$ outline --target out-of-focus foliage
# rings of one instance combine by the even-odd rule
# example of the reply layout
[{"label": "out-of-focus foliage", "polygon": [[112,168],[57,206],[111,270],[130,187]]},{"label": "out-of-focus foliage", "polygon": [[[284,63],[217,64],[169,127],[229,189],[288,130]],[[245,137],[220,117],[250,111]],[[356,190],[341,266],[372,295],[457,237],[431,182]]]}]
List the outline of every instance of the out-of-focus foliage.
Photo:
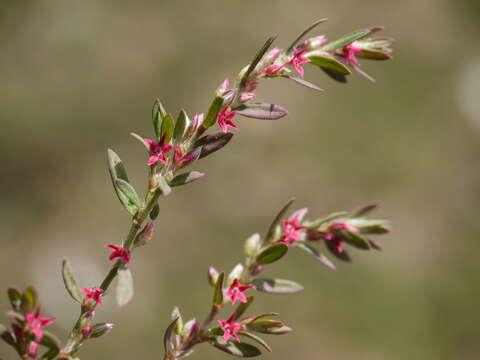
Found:
[{"label": "out-of-focus foliage", "polygon": [[[175,303],[190,317],[208,312],[210,290],[205,284],[208,264],[227,271],[237,261],[245,239],[256,231],[266,232],[273,213],[294,194],[298,203],[322,214],[380,200],[383,213],[394,221],[394,232],[385,239],[384,253],[371,256],[356,252],[354,264],[339,264],[337,272],[328,271],[296,254],[276,266],[275,273],[302,282],[306,291],[287,298],[260,299],[251,311],[277,310],[295,330],[280,341],[270,340],[274,352],[264,359],[316,358],[347,359],[474,359],[478,357],[478,306],[480,267],[477,259],[479,226],[480,169],[479,165],[480,109],[472,95],[480,93],[480,51],[474,46],[478,42],[477,1],[327,1],[162,1],[51,1],[4,1],[0,6],[0,244],[0,286],[33,284],[38,290],[44,314],[62,319],[51,328],[65,335],[77,315],[76,305],[64,292],[60,270],[63,255],[69,257],[82,287],[95,286],[107,270],[105,243],[116,242],[127,232],[128,214],[117,205],[105,163],[107,145],[120,154],[137,189],[141,188],[146,159],[144,151],[128,133],[150,134],[150,107],[157,96],[175,114],[183,107],[190,113],[206,111],[218,84],[248,63],[260,43],[273,34],[279,34],[278,44],[285,47],[305,25],[324,15],[331,19],[317,30],[333,37],[374,24],[385,25],[387,33],[397,39],[394,61],[363,66],[380,81],[375,85],[355,75],[348,86],[332,82],[320,71],[308,66],[309,78],[327,91],[323,95],[281,80],[266,83],[258,95],[288,108],[290,116],[272,123],[241,118],[238,122],[240,129],[227,150],[197,164],[207,176],[161,201],[159,224],[147,251],[139,247],[134,268],[137,295],[124,311],[117,310],[110,295],[97,317],[117,321],[112,333],[82,350],[82,358],[154,358],[162,352],[161,337]],[[222,359],[226,356],[201,346],[195,358]],[[2,344],[0,357],[8,359],[15,355]],[[0,308],[7,309],[6,296],[0,296]]]}]

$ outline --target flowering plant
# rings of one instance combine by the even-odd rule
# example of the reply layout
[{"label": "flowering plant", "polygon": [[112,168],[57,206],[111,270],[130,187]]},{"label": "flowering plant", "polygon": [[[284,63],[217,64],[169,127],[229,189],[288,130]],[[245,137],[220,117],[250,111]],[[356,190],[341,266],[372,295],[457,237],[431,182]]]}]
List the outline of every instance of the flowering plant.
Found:
[{"label": "flowering plant", "polygon": [[[287,116],[287,110],[277,105],[252,101],[255,97],[255,91],[263,79],[287,78],[316,91],[323,90],[306,80],[303,66],[312,65],[319,68],[336,81],[345,82],[350,74],[355,71],[373,81],[361,68],[360,59],[386,60],[392,57],[392,39],[384,37],[368,37],[383,28],[376,27],[355,31],[332,42],[322,35],[303,40],[305,36],[326,19],[321,19],[304,30],[287,49],[271,48],[274,38],[269,38],[248,65],[242,69],[232,84],[227,78],[221,83],[206,113],[196,113],[192,120],[183,109],[175,120],[158,99],[154,104],[152,114],[154,137],[150,139],[131,133],[147,149],[148,188],[143,199],[129,182],[126,169],[119,156],[112,150],[108,150],[108,165],[113,187],[122,205],[132,216],[130,229],[122,244],[105,244],[110,251],[108,259],[112,264],[105,278],[97,287],[80,287],[69,262],[63,259],[62,274],[67,292],[79,304],[80,314],[64,344],[44,328],[55,322],[54,318],[41,316],[35,290],[29,286],[22,292],[12,287],[7,290],[12,309],[7,315],[11,320],[10,328],[0,325],[0,337],[24,359],[75,359],[78,351],[88,340],[102,336],[112,330],[112,323],[94,323],[95,311],[101,305],[114,279],[117,279],[116,301],[119,306],[125,306],[133,297],[133,282],[129,265],[136,249],[147,244],[153,238],[154,222],[158,215],[160,197],[169,195],[174,187],[186,185],[205,175],[197,171],[180,171],[226,146],[234,135],[231,129],[238,129],[237,117],[241,116],[264,120],[274,120]],[[369,236],[390,232],[389,221],[366,217],[377,205],[370,205],[352,212],[339,212],[307,221],[308,209],[302,208],[287,216],[294,200],[290,200],[278,213],[264,236],[257,233],[246,240],[244,248],[245,259],[227,274],[212,267],[208,271],[208,278],[213,290],[211,309],[203,322],[193,319],[184,323],[179,308],[174,308],[171,322],[164,334],[164,359],[174,360],[189,356],[198,344],[207,343],[229,354],[244,357],[253,357],[261,354],[258,346],[270,352],[270,347],[258,334],[281,335],[292,330],[273,312],[245,316],[253,302],[255,293],[290,294],[303,290],[302,286],[292,280],[259,277],[268,265],[280,260],[294,247],[302,250],[330,269],[335,269],[335,265],[318,246],[323,244],[326,250],[340,260],[351,261],[345,245],[365,250],[382,248]],[[226,319],[217,319],[221,309],[229,309],[229,315]],[[217,124],[219,131],[207,132]],[[43,347],[47,350],[39,356],[39,347]]]}]

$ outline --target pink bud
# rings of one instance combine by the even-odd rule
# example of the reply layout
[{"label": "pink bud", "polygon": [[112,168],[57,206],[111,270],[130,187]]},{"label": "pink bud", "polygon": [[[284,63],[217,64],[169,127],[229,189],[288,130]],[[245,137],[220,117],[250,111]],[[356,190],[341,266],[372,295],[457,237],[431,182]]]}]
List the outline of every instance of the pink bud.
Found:
[{"label": "pink bud", "polygon": [[240,101],[243,102],[241,103],[249,101],[255,97],[255,94],[253,93],[245,92],[247,93],[242,93],[240,97]]},{"label": "pink bud", "polygon": [[315,37],[311,38],[306,41],[306,44],[309,50],[315,49],[316,48],[322,45],[327,42],[327,38],[323,35],[322,35]]},{"label": "pink bud", "polygon": [[216,91],[216,92],[218,96],[222,96],[229,88],[229,81],[227,77],[219,86]]},{"label": "pink bud", "polygon": [[84,337],[88,337],[91,333],[93,329],[93,326],[90,324],[88,325],[84,328],[81,331],[81,332]]}]

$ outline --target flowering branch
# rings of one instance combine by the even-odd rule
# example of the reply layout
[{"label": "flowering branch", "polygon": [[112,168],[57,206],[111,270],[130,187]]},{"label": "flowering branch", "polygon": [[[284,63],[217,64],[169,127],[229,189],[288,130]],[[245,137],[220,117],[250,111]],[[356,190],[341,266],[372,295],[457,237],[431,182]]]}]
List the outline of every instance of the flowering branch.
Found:
[{"label": "flowering branch", "polygon": [[[13,310],[7,314],[12,319],[11,330],[0,325],[0,336],[8,345],[12,346],[23,359],[37,359],[39,344],[47,349],[40,359],[78,359],[73,357],[87,340],[98,337],[109,332],[114,326],[110,323],[94,323],[96,309],[101,304],[114,279],[117,279],[116,300],[119,306],[125,306],[133,297],[133,281],[129,266],[136,248],[146,245],[153,235],[154,221],[159,214],[159,201],[162,196],[168,196],[174,187],[188,184],[202,177],[203,173],[196,171],[179,172],[197,161],[212,154],[227,145],[234,135],[230,130],[239,128],[235,118],[239,115],[262,120],[277,120],[288,114],[287,110],[278,105],[252,101],[262,79],[286,78],[317,91],[323,90],[305,79],[304,66],[309,64],[318,67],[335,80],[346,83],[348,75],[355,71],[373,81],[360,67],[359,58],[381,60],[392,57],[391,38],[367,38],[383,28],[375,27],[356,31],[331,42],[323,35],[301,40],[325,19],[321,19],[310,26],[285,50],[271,47],[275,38],[269,38],[248,65],[242,69],[231,86],[227,78],[217,89],[216,94],[206,113],[196,113],[192,121],[183,109],[175,120],[158,99],[154,104],[152,115],[154,139],[148,138],[132,133],[133,137],[140,141],[147,150],[148,189],[142,198],[130,183],[125,166],[114,150],[108,150],[108,166],[114,190],[121,203],[132,217],[129,231],[121,244],[105,244],[111,252],[107,259],[113,263],[99,287],[80,287],[68,259],[63,260],[62,274],[67,292],[80,305],[80,314],[64,345],[53,335],[42,329],[53,322],[54,318],[41,316],[34,289],[29,286],[23,293],[13,287],[7,291]],[[270,347],[253,332],[276,334],[285,333],[292,330],[273,318],[278,314],[272,313],[240,318],[254,299],[244,294],[250,290],[274,293],[301,291],[301,286],[289,280],[255,278],[267,265],[283,257],[291,247],[297,247],[309,253],[331,269],[333,264],[311,244],[323,242],[332,254],[343,260],[350,259],[344,247],[345,243],[364,249],[379,248],[378,244],[363,236],[367,234],[388,231],[388,225],[382,220],[365,219],[363,216],[371,207],[352,215],[341,213],[310,222],[303,220],[307,209],[298,210],[288,221],[283,219],[291,202],[279,214],[263,239],[257,234],[246,241],[246,261],[236,266],[226,279],[224,274],[210,268],[210,280],[214,288],[213,306],[203,324],[191,320],[183,326],[179,310],[174,310],[174,320],[165,333],[165,359],[176,359],[189,355],[196,344],[207,342],[233,355],[254,356],[260,353],[255,346],[241,342],[238,335],[251,338],[270,352]],[[220,310],[227,302],[240,303],[228,319],[214,322]],[[205,133],[216,124],[220,127],[218,131]]]}]

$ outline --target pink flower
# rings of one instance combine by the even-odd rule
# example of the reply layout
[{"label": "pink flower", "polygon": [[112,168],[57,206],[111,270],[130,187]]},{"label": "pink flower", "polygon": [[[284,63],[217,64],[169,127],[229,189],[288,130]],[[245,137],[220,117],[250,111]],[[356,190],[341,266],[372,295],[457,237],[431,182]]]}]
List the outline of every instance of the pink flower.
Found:
[{"label": "pink flower", "polygon": [[247,299],[244,293],[245,292],[249,289],[253,287],[254,286],[248,285],[241,285],[238,279],[235,279],[228,289],[223,291],[224,296],[229,297],[232,304],[234,306],[237,300],[242,303],[247,303]]},{"label": "pink flower", "polygon": [[360,66],[360,63],[356,57],[356,54],[362,51],[363,49],[354,45],[353,43],[347,45],[342,48],[343,52],[343,54],[339,56],[348,64],[349,63],[353,63],[359,66]]},{"label": "pink flower", "polygon": [[225,106],[220,112],[217,117],[217,121],[223,132],[223,133],[227,133],[228,131],[228,126],[229,126],[235,129],[238,129],[238,127],[232,120],[236,113],[236,111],[229,111],[229,106]]},{"label": "pink flower", "polygon": [[90,335],[93,329],[93,325],[90,324],[88,325],[82,329],[81,330],[82,335],[85,337],[91,336]]},{"label": "pink flower", "polygon": [[193,152],[187,153],[189,154],[184,154],[182,150],[180,145],[176,145],[174,155],[173,164],[179,169],[185,167],[187,164],[193,160]]},{"label": "pink flower", "polygon": [[108,259],[111,261],[117,260],[118,259],[122,259],[126,264],[130,263],[130,259],[131,253],[130,255],[130,250],[127,249],[115,244],[108,244],[104,246],[111,249],[112,249],[112,253],[110,255]]},{"label": "pink flower", "polygon": [[299,220],[299,216],[295,216],[292,220],[284,220],[282,223],[284,236],[278,241],[285,244],[289,247],[293,245],[295,241],[299,241],[301,238],[299,231],[306,229],[306,227],[305,226],[301,226],[298,224]]},{"label": "pink flower", "polygon": [[272,64],[265,70],[265,74],[271,76],[275,75],[283,69],[284,65],[280,64]]},{"label": "pink flower", "polygon": [[236,312],[234,312],[230,317],[228,320],[218,320],[219,325],[220,325],[224,332],[223,339],[226,343],[231,338],[232,338],[240,344],[240,340],[237,335],[238,332],[244,329],[244,325],[243,324],[234,322],[234,318],[236,317]]},{"label": "pink flower", "polygon": [[81,291],[86,295],[85,298],[84,305],[88,304],[90,300],[92,300],[98,305],[102,304],[102,294],[104,290],[100,288],[91,287],[93,288],[81,288]]},{"label": "pink flower", "polygon": [[38,343],[34,341],[31,341],[28,348],[28,356],[33,359],[36,359],[38,352]]},{"label": "pink flower", "polygon": [[40,308],[37,307],[35,314],[27,313],[25,316],[25,320],[27,324],[27,330],[33,333],[37,341],[42,340],[43,336],[42,328],[43,328],[51,324],[55,321],[55,318],[47,317],[40,317]]},{"label": "pink flower", "polygon": [[307,51],[307,48],[303,48],[305,49],[299,50],[294,49],[294,54],[291,60],[287,63],[286,64],[292,65],[302,78],[304,77],[304,70],[301,65],[302,65],[309,62],[309,59],[302,55]]},{"label": "pink flower", "polygon": [[150,166],[155,164],[160,161],[165,164],[167,163],[167,159],[166,155],[174,146],[170,144],[164,144],[164,137],[159,142],[155,142],[149,139],[143,139],[149,147],[150,152],[150,156],[147,163]]}]

